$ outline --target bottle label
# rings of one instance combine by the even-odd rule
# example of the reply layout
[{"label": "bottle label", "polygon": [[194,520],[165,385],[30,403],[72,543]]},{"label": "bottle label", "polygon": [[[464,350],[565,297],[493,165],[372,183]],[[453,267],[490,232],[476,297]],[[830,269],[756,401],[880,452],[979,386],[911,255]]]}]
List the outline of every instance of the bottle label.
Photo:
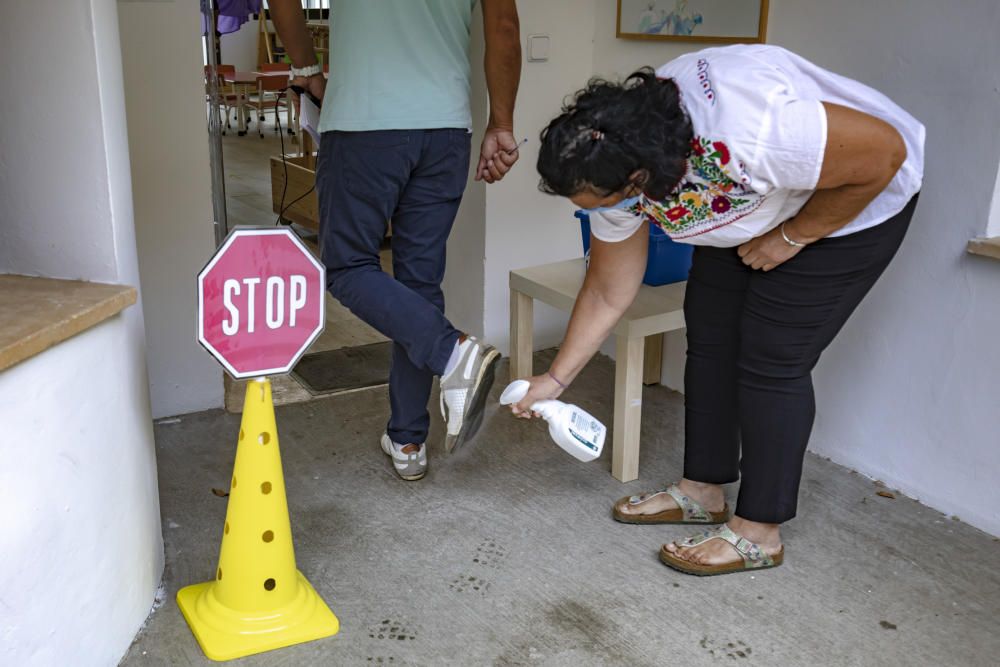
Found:
[{"label": "bottle label", "polygon": [[597,447],[594,443],[587,439],[583,436],[576,432],[574,429],[570,428],[569,432],[574,438],[593,451],[597,452]]}]

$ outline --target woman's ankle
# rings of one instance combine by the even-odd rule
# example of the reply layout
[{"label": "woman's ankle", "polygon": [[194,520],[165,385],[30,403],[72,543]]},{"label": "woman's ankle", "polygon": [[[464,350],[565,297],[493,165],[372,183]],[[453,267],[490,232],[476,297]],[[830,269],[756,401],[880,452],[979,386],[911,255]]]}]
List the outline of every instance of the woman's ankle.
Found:
[{"label": "woman's ankle", "polygon": [[729,527],[736,533],[750,541],[759,544],[765,548],[777,548],[781,546],[780,524],[765,523],[748,520],[734,515],[728,523]]},{"label": "woman's ankle", "polygon": [[717,512],[722,510],[725,504],[725,494],[722,485],[699,482],[685,478],[683,478],[678,485],[682,491],[710,511]]}]

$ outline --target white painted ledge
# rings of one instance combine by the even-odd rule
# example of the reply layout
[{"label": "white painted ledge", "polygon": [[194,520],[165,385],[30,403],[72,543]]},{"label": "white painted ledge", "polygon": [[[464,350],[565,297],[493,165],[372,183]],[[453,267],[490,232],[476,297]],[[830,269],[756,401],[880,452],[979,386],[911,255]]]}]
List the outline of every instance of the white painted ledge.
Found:
[{"label": "white painted ledge", "polygon": [[969,253],[1000,260],[1000,237],[985,237],[983,238],[976,238],[969,241],[967,247]]}]

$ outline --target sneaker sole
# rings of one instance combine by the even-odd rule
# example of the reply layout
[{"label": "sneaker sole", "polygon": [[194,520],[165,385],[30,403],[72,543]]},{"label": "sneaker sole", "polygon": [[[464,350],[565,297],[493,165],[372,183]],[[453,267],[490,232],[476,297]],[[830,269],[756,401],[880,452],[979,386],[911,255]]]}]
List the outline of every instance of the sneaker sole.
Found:
[{"label": "sneaker sole", "polygon": [[475,436],[482,423],[486,400],[495,380],[495,369],[500,359],[500,353],[494,349],[486,361],[481,366],[478,380],[474,390],[469,409],[466,414],[461,428],[457,436],[446,436],[445,448],[447,453],[453,452]]}]

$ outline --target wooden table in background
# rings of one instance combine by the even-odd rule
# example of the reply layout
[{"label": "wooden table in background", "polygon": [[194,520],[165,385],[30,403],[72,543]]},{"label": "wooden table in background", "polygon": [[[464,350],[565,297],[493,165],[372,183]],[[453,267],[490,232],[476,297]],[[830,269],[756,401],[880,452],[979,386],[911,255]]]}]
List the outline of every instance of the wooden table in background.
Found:
[{"label": "wooden table in background", "polygon": [[[223,73],[223,79],[226,84],[232,85],[238,89],[242,99],[246,99],[250,91],[251,87],[255,89],[257,84],[257,78],[263,76],[282,76],[287,79],[290,78],[290,73],[286,71],[268,72],[246,71],[237,71],[229,74]],[[241,102],[238,106],[238,136],[244,136],[247,132],[247,118],[245,105]]]}]

